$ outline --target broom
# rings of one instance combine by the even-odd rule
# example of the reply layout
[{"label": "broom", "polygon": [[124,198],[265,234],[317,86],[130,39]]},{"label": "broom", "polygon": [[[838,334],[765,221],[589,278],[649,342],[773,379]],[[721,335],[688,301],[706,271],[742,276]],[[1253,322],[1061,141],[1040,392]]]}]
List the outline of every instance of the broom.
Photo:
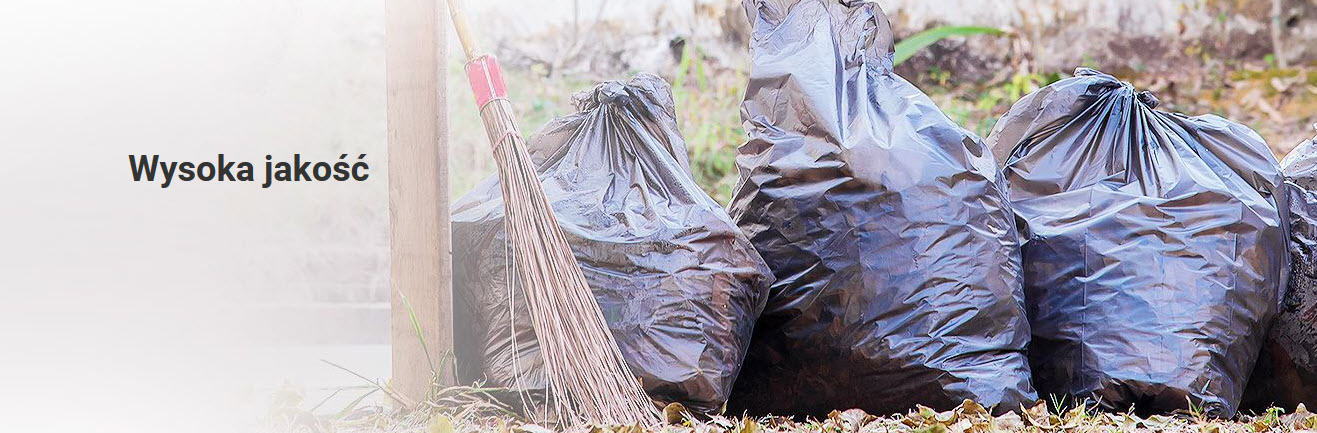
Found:
[{"label": "broom", "polygon": [[498,63],[493,56],[479,54],[458,0],[449,0],[449,12],[467,59],[466,71],[497,162],[505,209],[505,227],[511,252],[516,259],[515,272],[525,292],[532,323],[544,362],[547,404],[559,421],[572,424],[653,425],[660,421],[657,410],[629,369],[547,200],[515,119]]}]

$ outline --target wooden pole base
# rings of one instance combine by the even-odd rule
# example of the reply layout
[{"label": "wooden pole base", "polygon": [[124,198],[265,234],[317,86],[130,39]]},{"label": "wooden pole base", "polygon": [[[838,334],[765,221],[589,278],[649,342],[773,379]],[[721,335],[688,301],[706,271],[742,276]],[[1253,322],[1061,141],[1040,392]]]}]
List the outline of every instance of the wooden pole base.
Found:
[{"label": "wooden pole base", "polygon": [[[391,303],[392,385],[399,395],[410,401],[397,403],[413,405],[424,401],[434,379],[432,370],[444,373],[437,378],[441,384],[454,384],[452,361],[453,339],[449,203],[446,77],[447,43],[448,28],[443,0],[386,0],[386,73],[387,89],[389,193],[391,249]],[[425,340],[418,338],[417,327]]]}]

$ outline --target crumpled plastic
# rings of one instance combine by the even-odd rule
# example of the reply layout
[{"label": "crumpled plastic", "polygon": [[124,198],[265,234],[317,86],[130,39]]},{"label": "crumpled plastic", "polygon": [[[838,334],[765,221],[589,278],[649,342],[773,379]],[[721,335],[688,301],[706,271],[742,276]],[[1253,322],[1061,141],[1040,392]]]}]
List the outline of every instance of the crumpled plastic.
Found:
[{"label": "crumpled plastic", "polygon": [[1284,294],[1288,272],[1286,190],[1279,165],[1262,138],[1248,128],[1216,116],[1193,117],[1157,111],[1157,98],[1101,72],[1080,68],[1075,77],[1059,81],[1023,98],[1000,120],[988,141],[1001,161],[1023,238],[1024,282],[1033,334],[1029,356],[1039,394],[1091,400],[1109,409],[1155,412],[1191,408],[1222,417],[1234,416],[1269,325]]},{"label": "crumpled plastic", "polygon": [[1291,224],[1289,244],[1291,264],[1289,292],[1260,355],[1245,395],[1245,406],[1260,413],[1273,406],[1293,410],[1300,404],[1317,408],[1317,138],[1303,143],[1288,154],[1280,163],[1286,177],[1289,194],[1288,210]]},{"label": "crumpled plastic", "polygon": [[927,96],[892,71],[893,34],[887,18],[875,2],[828,0],[746,0],[745,7],[753,27],[751,72],[741,114],[750,138],[739,150],[740,181],[729,211],[778,276],[729,406],[730,413],[822,416],[835,409],[858,408],[878,415],[904,412],[920,404],[947,411],[970,399],[1004,412],[1035,400],[1025,354],[1029,331],[1023,304],[1017,232],[997,167],[980,139],[948,119]]},{"label": "crumpled plastic", "polygon": [[[658,77],[642,73],[628,82],[607,82],[576,96],[579,112],[550,122],[529,141],[542,185],[627,362],[650,396],[661,403],[679,402],[692,411],[715,413],[721,409],[740,370],[756,319],[765,304],[772,276],[761,258],[723,209],[693,182],[684,143],[677,127],[670,86]],[[489,178],[455,204],[452,216],[459,377],[466,381],[485,379],[489,385],[530,393],[532,406],[546,383],[522,288],[513,283],[505,246],[502,194],[496,177]]]}]

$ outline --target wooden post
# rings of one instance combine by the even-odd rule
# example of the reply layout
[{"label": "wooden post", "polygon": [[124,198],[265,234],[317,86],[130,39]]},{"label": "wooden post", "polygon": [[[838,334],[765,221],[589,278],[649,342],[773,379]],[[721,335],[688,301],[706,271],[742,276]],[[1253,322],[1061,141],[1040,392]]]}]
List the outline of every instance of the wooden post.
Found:
[{"label": "wooden post", "polygon": [[[423,401],[431,383],[432,369],[443,372],[442,383],[454,383],[451,359],[453,344],[452,315],[450,226],[448,196],[446,82],[447,24],[444,0],[386,0],[386,60],[389,191],[391,250],[391,303],[392,385],[406,401],[402,405],[414,405]],[[407,303],[415,313],[425,344],[419,339]]]}]

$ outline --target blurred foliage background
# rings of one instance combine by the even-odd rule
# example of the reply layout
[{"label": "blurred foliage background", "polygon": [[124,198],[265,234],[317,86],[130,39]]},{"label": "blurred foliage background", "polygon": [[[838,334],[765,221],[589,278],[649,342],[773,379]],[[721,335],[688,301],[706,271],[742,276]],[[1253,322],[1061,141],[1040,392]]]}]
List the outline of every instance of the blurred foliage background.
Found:
[{"label": "blurred foliage background", "polygon": [[[881,2],[898,35],[899,74],[925,91],[951,119],[980,136],[988,136],[998,118],[1019,98],[1067,76],[1077,67],[1091,67],[1111,73],[1159,96],[1162,109],[1191,115],[1217,114],[1256,129],[1268,141],[1279,158],[1314,132],[1311,126],[1317,119],[1317,58],[1307,46],[1317,11],[1317,0],[1251,0],[1179,2],[1179,33],[1197,34],[1151,40],[1137,29],[1073,28],[1092,16],[1067,16],[1059,8],[1054,17],[1036,19],[1028,14],[1045,14],[1047,9],[1028,10],[1027,0],[1001,2],[1020,7],[1022,26],[960,26],[935,16],[913,24],[897,1]],[[546,30],[547,34],[571,34],[567,49],[542,50],[556,55],[539,54],[526,37],[502,37],[495,51],[504,60],[513,102],[522,118],[527,137],[551,118],[572,113],[571,95],[606,79],[625,79],[637,72],[654,72],[672,82],[680,128],[686,139],[695,178],[718,202],[727,204],[737,178],[735,150],[745,139],[739,111],[748,69],[747,26],[738,1],[695,0],[691,25],[666,34],[645,33],[641,40],[662,46],[642,50],[626,44],[611,49],[608,41],[637,32],[607,18]],[[451,65],[450,94],[455,198],[494,171],[458,60]],[[1064,38],[1075,38],[1075,49],[1095,54],[1056,53]],[[1114,7],[1133,7],[1134,2],[1108,1]],[[1132,10],[1118,13],[1116,19],[1127,19]],[[658,51],[663,61],[649,61]]]}]

